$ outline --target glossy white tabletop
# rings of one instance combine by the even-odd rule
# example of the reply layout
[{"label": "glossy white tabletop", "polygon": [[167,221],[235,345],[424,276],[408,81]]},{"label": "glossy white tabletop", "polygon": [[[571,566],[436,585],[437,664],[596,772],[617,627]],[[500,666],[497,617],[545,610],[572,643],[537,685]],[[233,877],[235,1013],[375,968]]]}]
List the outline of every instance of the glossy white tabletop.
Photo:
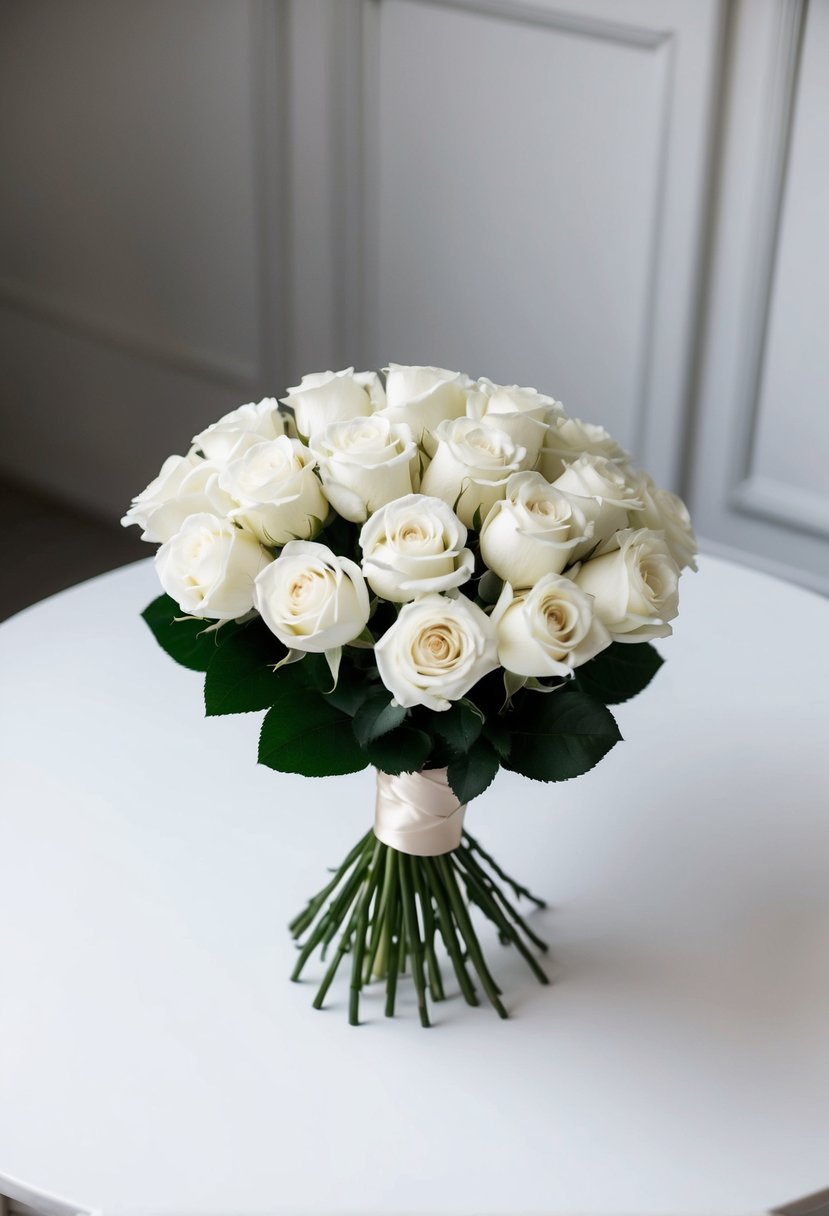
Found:
[{"label": "glossy white tabletop", "polygon": [[158,593],[151,565],[143,562],[55,597],[0,626],[0,1171],[113,1215],[297,1214],[740,1213],[763,1210],[829,1184],[829,601],[710,557],[684,579],[677,635],[660,646],[668,661],[649,690],[616,713],[625,738],[591,774],[560,786],[543,786],[503,773],[468,814],[468,827],[553,906],[533,919],[552,944],[553,987],[541,988],[509,950],[488,942],[513,1019],[452,999],[437,1007],[433,1029],[420,1029],[406,984],[393,1022],[383,1019],[380,995],[364,999],[365,1025],[346,1024],[344,979],[321,1014],[310,1008],[318,966],[300,986],[287,982],[294,952],[285,924],[372,818],[372,775],[309,781],[256,766],[258,715],[204,720],[200,677],[177,666],[158,648],[138,613]]}]

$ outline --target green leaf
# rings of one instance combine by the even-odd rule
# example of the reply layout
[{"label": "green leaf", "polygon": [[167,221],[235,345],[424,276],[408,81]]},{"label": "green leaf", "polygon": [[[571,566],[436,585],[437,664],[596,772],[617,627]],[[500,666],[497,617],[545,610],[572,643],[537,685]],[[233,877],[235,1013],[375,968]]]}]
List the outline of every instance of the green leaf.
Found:
[{"label": "green leaf", "polygon": [[205,682],[205,711],[207,716],[258,711],[269,708],[279,695],[280,683],[283,677],[295,683],[295,677],[286,676],[287,667],[274,672],[273,666],[286,655],[285,648],[260,620],[254,620],[236,631],[214,654],[207,671]]},{"label": "green leaf", "polygon": [[511,737],[510,732],[503,718],[496,716],[488,720],[483,728],[483,733],[494,748],[503,762],[509,755],[511,747]]},{"label": "green leaf", "polygon": [[355,772],[367,766],[367,759],[355,742],[349,717],[332,706],[320,695],[307,688],[291,687],[288,681],[280,690],[281,696],[265,716],[260,734],[258,758],[260,763],[276,770],[315,777]]},{"label": "green leaf", "polygon": [[461,803],[467,803],[482,793],[491,783],[497,773],[500,766],[499,758],[493,747],[484,739],[480,737],[470,748],[466,754],[454,758],[448,766],[447,775],[450,786]]},{"label": "green leaf", "polygon": [[487,569],[481,577],[478,586],[478,594],[481,600],[488,604],[496,604],[498,600],[504,585],[504,581],[492,571]]},{"label": "green leaf", "polygon": [[239,628],[231,621],[215,630],[213,621],[191,618],[182,618],[181,610],[172,598],[164,594],[155,599],[141,614],[159,644],[171,658],[188,669],[205,672],[218,649]]},{"label": "green leaf", "polygon": [[635,696],[647,686],[664,661],[650,643],[614,643],[576,671],[577,685],[585,692],[608,705],[621,703]]},{"label": "green leaf", "polygon": [[431,749],[431,739],[427,733],[405,726],[401,726],[396,729],[368,742],[363,749],[370,763],[383,772],[394,775],[404,772],[418,772],[423,768]]},{"label": "green leaf", "polygon": [[321,693],[329,693],[332,689],[333,681],[328,663],[323,652],[307,652],[302,662],[301,673],[298,673],[302,684]]},{"label": "green leaf", "polygon": [[365,699],[354,716],[353,727],[355,736],[361,747],[400,726],[409,712],[406,708],[392,703],[391,694],[384,687],[371,692]]},{"label": "green leaf", "polygon": [[524,703],[521,712],[516,712],[510,724],[512,742],[509,759],[505,763],[505,767],[536,780],[555,781],[570,779],[591,769],[622,738],[612,714],[604,705],[583,693],[566,689],[547,697]]},{"label": "green leaf", "polygon": [[343,712],[353,717],[368,695],[370,690],[369,686],[365,683],[365,677],[360,675],[360,682],[350,682],[344,678],[344,673],[341,669],[340,679],[336,688],[324,694],[327,701]]},{"label": "green leaf", "polygon": [[479,739],[483,726],[482,715],[466,702],[457,700],[448,710],[434,714],[431,723],[433,731],[441,736],[455,753],[465,753]]},{"label": "green leaf", "polygon": [[344,654],[341,664],[336,688],[332,687],[333,681],[324,653],[308,653],[302,663],[300,675],[302,683],[323,695],[330,704],[352,717],[371,691],[371,686],[367,673],[356,665],[348,655]]}]

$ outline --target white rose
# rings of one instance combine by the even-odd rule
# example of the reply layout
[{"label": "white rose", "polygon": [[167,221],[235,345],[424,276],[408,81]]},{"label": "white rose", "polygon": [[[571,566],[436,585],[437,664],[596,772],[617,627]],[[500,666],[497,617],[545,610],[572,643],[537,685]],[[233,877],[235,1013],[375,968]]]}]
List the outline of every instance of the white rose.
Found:
[{"label": "white rose", "polygon": [[466,526],[471,526],[478,509],[483,519],[495,501],[504,497],[508,480],[512,474],[526,468],[527,453],[524,447],[515,443],[506,432],[479,424],[473,419],[464,417],[440,423],[435,433],[438,443],[434,458],[424,473],[421,489],[424,494],[440,497],[452,507]]},{"label": "white rose", "polygon": [[335,422],[368,415],[385,405],[385,396],[378,374],[372,371],[355,373],[354,367],[335,372],[310,373],[302,377],[300,385],[288,389],[288,394],[281,402],[293,409],[297,429],[301,437],[308,438]]},{"label": "white rose", "polygon": [[382,414],[394,422],[401,422],[409,426],[416,442],[424,447],[430,456],[435,448],[434,432],[442,421],[463,416],[466,410],[468,391],[473,388],[473,382],[467,375],[436,367],[405,366],[392,363],[386,370],[386,395],[387,405]]},{"label": "white rose", "polygon": [[474,570],[474,555],[465,545],[468,531],[443,499],[418,494],[409,494],[385,506],[370,517],[361,530],[360,538],[363,572],[373,591],[384,599],[394,602],[407,602],[424,593],[444,591],[459,586],[470,578]]},{"label": "white rose", "polygon": [[224,516],[235,505],[217,484],[220,466],[217,462],[205,460],[192,451],[186,456],[171,456],[164,463],[157,477],[137,496],[121,521],[122,526],[139,525],[143,530],[141,539],[153,543],[162,543],[174,536],[188,517],[194,514],[206,513]]},{"label": "white rose", "polygon": [[612,639],[621,642],[639,642],[670,635],[672,630],[668,622],[677,615],[679,569],[669,550],[663,534],[646,529],[621,531],[612,543],[618,543],[618,548],[595,557],[581,566],[574,576],[574,582],[594,598],[594,611],[607,627]]},{"label": "white rose", "polygon": [[254,535],[266,546],[281,546],[294,539],[310,539],[319,531],[330,509],[314,470],[315,462],[312,454],[300,441],[283,436],[274,440],[257,444],[229,463],[219,474],[219,485],[235,502],[228,516]]},{"label": "white rose", "polygon": [[402,424],[391,423],[387,418],[375,415],[332,424],[312,437],[311,444],[318,461],[326,497],[340,515],[353,522],[362,522],[380,507],[413,491],[418,469],[418,451],[409,428]]},{"label": "white rose", "polygon": [[254,580],[272,559],[255,538],[224,519],[205,513],[189,516],[174,536],[160,547],[155,558],[155,567],[163,589],[180,607],[184,614],[218,620],[235,619],[245,615],[253,606]]},{"label": "white rose", "polygon": [[545,438],[538,468],[551,483],[561,475],[569,464],[585,454],[603,457],[612,462],[623,465],[629,461],[629,455],[603,427],[563,415],[551,419]]},{"label": "white rose", "polygon": [[396,621],[375,645],[375,658],[382,682],[399,705],[407,707],[422,705],[437,712],[449,709],[452,702],[461,698],[486,674],[498,667],[495,627],[487,615],[463,595],[452,598],[435,593],[425,595],[403,606]]},{"label": "white rose", "polygon": [[649,475],[643,472],[638,474],[635,483],[636,492],[643,504],[643,510],[630,512],[631,527],[662,531],[669,548],[680,569],[688,568],[697,571],[695,557],[698,551],[697,541],[686,505],[678,496],[657,486]]},{"label": "white rose", "polygon": [[477,381],[476,390],[469,395],[466,414],[487,426],[494,426],[508,433],[514,441],[526,448],[528,466],[534,466],[545,441],[549,422],[562,407],[554,398],[540,394],[535,389],[497,385],[485,378]]},{"label": "white rose", "polygon": [[319,653],[340,647],[357,638],[366,626],[369,616],[369,595],[360,568],[350,560],[336,555],[326,546],[315,542],[293,541],[287,544],[275,561],[263,571],[254,588],[254,604],[269,629],[290,649]]},{"label": "white rose", "polygon": [[579,588],[570,578],[557,574],[547,574],[531,590],[514,596],[505,608],[500,600],[496,611],[499,660],[506,670],[526,677],[569,676],[576,667],[587,662],[611,643],[610,634],[602,622],[594,616],[592,597]]},{"label": "white rose", "polygon": [[574,555],[576,559],[583,557],[595,545],[606,540],[628,525],[628,511],[640,509],[642,504],[631,481],[629,470],[602,456],[587,454],[576,459],[552,484],[557,489],[567,494],[594,525],[592,541],[578,546]]},{"label": "white rose", "polygon": [[257,404],[248,403],[227,414],[194,437],[192,442],[208,459],[223,462],[256,443],[277,438],[285,433],[285,422],[279,411],[276,398],[265,398]]},{"label": "white rose", "polygon": [[507,482],[505,499],[497,501],[489,511],[480,533],[481,554],[489,569],[516,588],[532,587],[548,573],[559,574],[572,560],[577,545],[592,541],[593,527],[573,499],[553,487],[538,472],[521,472],[511,476]]}]

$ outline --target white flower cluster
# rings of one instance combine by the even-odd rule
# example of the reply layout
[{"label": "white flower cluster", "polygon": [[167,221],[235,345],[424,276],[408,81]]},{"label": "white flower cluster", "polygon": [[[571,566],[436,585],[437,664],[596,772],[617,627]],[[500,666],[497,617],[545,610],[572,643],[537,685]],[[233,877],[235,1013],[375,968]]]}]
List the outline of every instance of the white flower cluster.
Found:
[{"label": "white flower cluster", "polygon": [[[277,637],[292,651],[333,652],[354,641],[372,645],[381,680],[399,705],[445,710],[499,665],[520,679],[568,676],[610,644],[666,637],[677,612],[679,572],[693,565],[697,545],[683,501],[632,469],[629,457],[603,428],[568,417],[559,402],[530,388],[501,386],[440,368],[391,365],[383,382],[375,372],[340,371],[308,375],[282,399],[242,406],[194,437],[190,453],[168,458],[156,479],[133,502],[122,523],[141,525],[143,539],[161,544],[155,562],[163,588],[187,615],[221,621],[240,618],[254,608]],[[319,540],[337,516],[360,526],[355,561],[339,556]],[[377,637],[371,634],[372,596],[399,606],[395,621]]]}]

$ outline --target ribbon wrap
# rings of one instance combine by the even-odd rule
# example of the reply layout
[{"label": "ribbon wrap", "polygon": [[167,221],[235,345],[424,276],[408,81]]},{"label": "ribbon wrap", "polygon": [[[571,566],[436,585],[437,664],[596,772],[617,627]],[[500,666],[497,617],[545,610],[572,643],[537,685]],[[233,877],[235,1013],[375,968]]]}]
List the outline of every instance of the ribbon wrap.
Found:
[{"label": "ribbon wrap", "polygon": [[448,784],[446,767],[394,776],[378,771],[374,834],[381,842],[403,853],[419,856],[437,856],[453,851],[461,842],[466,804],[460,804]]}]

